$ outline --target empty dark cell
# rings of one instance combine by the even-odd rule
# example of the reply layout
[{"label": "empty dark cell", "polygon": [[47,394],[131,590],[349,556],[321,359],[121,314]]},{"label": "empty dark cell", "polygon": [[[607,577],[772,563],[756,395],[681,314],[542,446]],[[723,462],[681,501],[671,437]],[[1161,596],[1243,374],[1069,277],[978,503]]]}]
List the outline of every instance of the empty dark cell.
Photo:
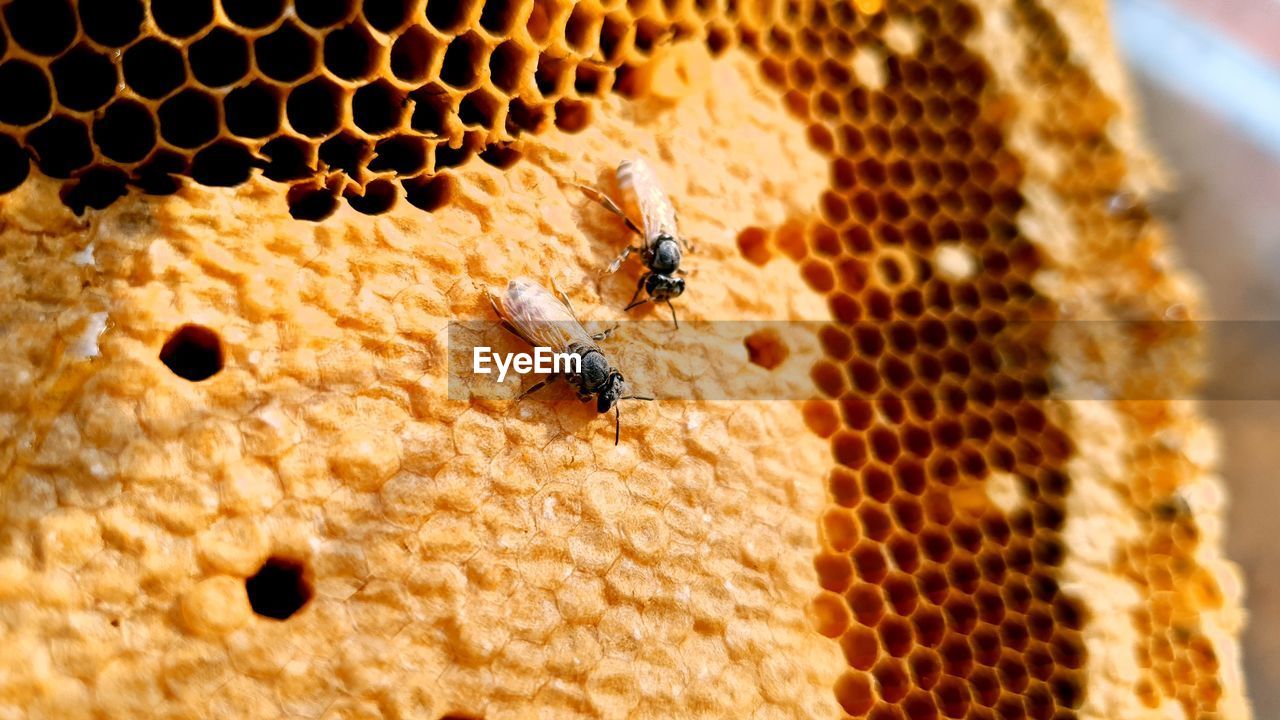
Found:
[{"label": "empty dark cell", "polygon": [[409,82],[418,82],[426,78],[431,69],[439,50],[437,43],[427,30],[419,26],[412,26],[404,31],[395,41],[391,49],[390,62],[392,72],[397,78]]},{"label": "empty dark cell", "polygon": [[299,79],[311,72],[315,66],[315,47],[313,39],[294,24],[287,22],[274,32],[257,39],[254,45],[254,55],[258,67],[267,77],[284,82],[291,82]]},{"label": "empty dark cell", "polygon": [[162,40],[154,38],[146,38],[128,49],[123,55],[123,70],[126,84],[142,97],[156,99],[163,97],[177,88],[185,81],[185,70],[182,55],[178,48]]},{"label": "empty dark cell", "polygon": [[140,103],[127,99],[120,99],[112,103],[93,123],[93,138],[101,153],[112,160],[123,163],[137,162],[145,158],[154,146],[156,139],[156,129],[151,113]]},{"label": "empty dark cell", "polygon": [[407,135],[398,135],[378,142],[375,151],[375,156],[368,164],[368,170],[375,172],[392,171],[401,175],[410,175],[418,173],[425,167],[427,160],[425,143],[421,138]]},{"label": "empty dark cell", "polygon": [[437,175],[433,177],[406,180],[402,183],[406,192],[406,198],[409,203],[425,211],[433,212],[445,206],[451,202],[456,192],[455,182],[451,175]]},{"label": "empty dark cell", "polygon": [[429,0],[427,4],[426,15],[428,22],[434,27],[445,32],[451,32],[458,29],[466,20],[472,4],[469,0]]},{"label": "empty dark cell", "polygon": [[80,121],[64,116],[56,116],[27,134],[26,142],[38,165],[45,174],[55,178],[68,178],[77,170],[89,164],[93,159],[93,152],[87,128]]},{"label": "empty dark cell", "polygon": [[215,99],[198,90],[185,90],[161,104],[158,112],[161,136],[169,143],[182,148],[196,148],[210,141],[217,135],[219,128],[219,118],[218,105]]},{"label": "empty dark cell", "polygon": [[341,170],[351,176],[357,175],[364,166],[372,152],[372,143],[344,132],[324,142],[319,149],[319,157],[321,164],[330,168]]},{"label": "empty dark cell", "polygon": [[224,99],[225,118],[228,129],[237,136],[249,138],[262,138],[273,134],[279,129],[281,122],[281,112],[280,101],[277,90],[263,83],[255,82],[232,91]]},{"label": "empty dark cell", "polygon": [[448,119],[452,112],[450,97],[442,92],[433,92],[431,88],[426,88],[411,95],[414,102],[414,110],[410,120],[411,127],[415,130],[436,134],[443,134],[448,123]]},{"label": "empty dark cell", "polygon": [[86,111],[96,109],[108,101],[114,92],[117,82],[117,71],[115,65],[108,57],[82,45],[63,55],[50,66],[59,102],[68,108]]},{"label": "empty dark cell", "polygon": [[317,79],[293,89],[287,101],[286,112],[291,126],[300,133],[313,137],[325,136],[334,131],[338,126],[341,114],[341,90],[325,79]]},{"label": "empty dark cell", "polygon": [[358,212],[368,215],[377,215],[385,213],[393,207],[398,197],[398,190],[392,182],[382,179],[372,181],[365,186],[363,194],[358,194],[354,191],[348,191],[344,196],[347,200],[349,205]]},{"label": "empty dark cell", "polygon": [[623,46],[623,42],[630,27],[630,23],[626,17],[618,14],[605,15],[602,25],[599,40],[600,50],[606,62],[610,62],[617,59]]},{"label": "empty dark cell", "polygon": [[488,128],[493,127],[495,120],[495,116],[501,106],[500,101],[483,90],[476,90],[462,99],[459,108],[459,117],[464,124]]},{"label": "empty dark cell", "polygon": [[325,188],[308,185],[299,185],[291,188],[286,197],[290,215],[297,220],[321,221],[334,213],[338,205],[338,200],[334,193]]},{"label": "empty dark cell", "polygon": [[439,77],[446,83],[455,87],[467,87],[476,80],[476,70],[482,64],[483,44],[479,37],[471,33],[453,39],[446,51]]},{"label": "empty dark cell", "polygon": [[81,0],[78,5],[82,26],[87,36],[96,42],[109,47],[123,47],[138,37],[145,14],[142,0]]},{"label": "empty dark cell", "polygon": [[411,9],[414,3],[409,0],[363,0],[363,15],[371,26],[384,33],[390,32],[400,27],[408,18]]},{"label": "empty dark cell", "polygon": [[36,66],[21,60],[11,60],[0,66],[0,123],[12,125],[28,125],[43,119],[48,113],[52,105],[52,95],[48,80],[42,71]]},{"label": "empty dark cell", "polygon": [[237,25],[248,28],[260,28],[268,26],[277,20],[283,12],[284,6],[284,0],[221,0],[222,7],[228,18]]},{"label": "empty dark cell", "polygon": [[263,175],[269,179],[280,182],[300,179],[314,174],[313,147],[310,143],[294,138],[280,137],[270,141],[261,148],[260,153],[270,161],[263,169]]},{"label": "empty dark cell", "polygon": [[29,176],[30,164],[29,156],[24,148],[13,138],[0,134],[0,194],[10,192],[21,184]]},{"label": "empty dark cell", "polygon": [[505,35],[512,27],[521,4],[515,0],[486,0],[480,19],[481,26],[495,35]]},{"label": "empty dark cell", "polygon": [[520,132],[527,131],[537,133],[544,128],[547,118],[545,107],[541,105],[528,103],[518,97],[511,101],[508,107],[506,125],[509,132],[517,136]]},{"label": "empty dark cell", "polygon": [[12,40],[25,49],[37,55],[52,56],[66,49],[74,39],[77,29],[77,19],[68,0],[16,0],[4,7],[3,14]]},{"label": "empty dark cell", "polygon": [[436,146],[435,163],[435,169],[438,170],[457,167],[463,164],[472,154],[472,149],[464,145],[457,148],[452,148],[442,144]]},{"label": "empty dark cell", "polygon": [[405,99],[401,91],[384,82],[380,81],[360,88],[356,91],[352,100],[353,119],[359,128],[370,134],[381,134],[394,129],[401,124],[405,110]]},{"label": "empty dark cell", "polygon": [[352,24],[327,34],[324,43],[324,65],[338,77],[349,80],[359,79],[368,75],[377,63],[378,46],[365,28],[358,24]]},{"label": "empty dark cell", "polygon": [[284,621],[301,609],[312,597],[313,589],[306,576],[306,567],[299,561],[274,555],[252,576],[245,581],[246,592],[251,606],[257,615]]},{"label": "empty dark cell", "polygon": [[134,171],[131,184],[150,195],[172,195],[181,188],[181,183],[173,176],[185,172],[188,163],[185,156],[169,150],[162,150],[155,151],[152,157]]},{"label": "empty dark cell", "polygon": [[350,17],[354,8],[354,0],[295,0],[295,11],[298,18],[311,27],[322,28],[334,25],[345,20]]},{"label": "empty dark cell", "polygon": [[237,81],[248,72],[249,60],[249,52],[247,44],[243,37],[228,29],[219,27],[215,29],[190,46],[188,55],[192,73],[197,81],[209,87],[221,87]]},{"label": "empty dark cell", "polygon": [[488,164],[501,169],[507,169],[516,163],[521,157],[520,151],[508,144],[492,144],[483,151],[479,153],[479,157]]},{"label": "empty dark cell", "polygon": [[592,11],[589,4],[584,3],[576,5],[566,24],[565,33],[565,39],[573,48],[584,54],[591,54],[594,50],[594,39],[599,36],[598,27],[598,18]]},{"label": "empty dark cell", "polygon": [[495,86],[506,93],[514,93],[519,86],[526,67],[525,52],[516,41],[510,40],[498,46],[492,53],[489,63],[491,79]]},{"label": "empty dark cell", "polygon": [[151,16],[161,31],[172,37],[179,38],[190,37],[209,25],[213,19],[213,0],[151,0]]},{"label": "empty dark cell", "polygon": [[83,174],[74,182],[64,186],[60,192],[61,201],[77,215],[82,215],[87,208],[104,209],[127,192],[127,175],[119,169],[95,167]]},{"label": "empty dark cell", "polygon": [[557,127],[563,131],[570,133],[575,133],[585,128],[590,120],[589,106],[583,103],[567,99],[562,99],[555,104],[555,122]]},{"label": "empty dark cell", "polygon": [[191,177],[200,184],[217,187],[228,187],[238,185],[248,180],[254,160],[248,149],[239,143],[224,140],[213,144],[197,153],[193,159],[190,171]]},{"label": "empty dark cell", "polygon": [[174,374],[193,382],[199,382],[207,379],[218,373],[223,368],[224,356],[220,338],[216,332],[207,327],[194,324],[185,324],[178,328],[165,343],[160,351],[159,358]]}]

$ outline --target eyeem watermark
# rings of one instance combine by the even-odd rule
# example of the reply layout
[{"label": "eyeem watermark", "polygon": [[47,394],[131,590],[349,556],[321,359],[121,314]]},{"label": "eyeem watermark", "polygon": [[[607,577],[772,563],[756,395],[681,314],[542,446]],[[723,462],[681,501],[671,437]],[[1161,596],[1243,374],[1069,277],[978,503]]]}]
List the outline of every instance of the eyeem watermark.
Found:
[{"label": "eyeem watermark", "polygon": [[557,353],[546,347],[535,347],[533,353],[494,353],[490,347],[478,346],[473,349],[472,370],[474,374],[483,375],[492,374],[496,367],[498,383],[504,382],[509,371],[513,371],[518,375],[525,375],[530,373],[545,374],[577,374],[581,372],[581,356],[575,353]]}]

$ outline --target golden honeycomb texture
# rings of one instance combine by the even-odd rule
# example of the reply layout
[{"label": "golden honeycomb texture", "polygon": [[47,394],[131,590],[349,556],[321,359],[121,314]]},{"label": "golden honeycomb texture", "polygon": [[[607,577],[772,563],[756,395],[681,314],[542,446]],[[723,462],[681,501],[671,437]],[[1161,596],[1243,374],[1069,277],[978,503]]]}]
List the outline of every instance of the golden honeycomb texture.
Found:
[{"label": "golden honeycomb texture", "polygon": [[[1224,500],[1214,432],[1191,401],[1124,397],[1186,398],[1201,370],[1193,339],[1112,330],[1074,337],[1071,320],[1198,318],[1200,301],[1145,200],[1164,180],[1148,152],[1097,0],[864,0],[0,0],[0,377],[0,662],[0,718],[811,718],[930,719],[1248,718],[1236,639],[1242,624],[1240,579],[1220,551]],[[644,367],[646,377],[764,378],[799,362],[814,384],[812,401],[628,403],[618,448],[611,425],[561,387],[541,403],[449,399],[447,323],[491,317],[482,292],[518,275],[553,276],[587,321],[615,321],[641,269],[594,281],[624,243],[625,228],[575,186],[609,185],[612,167],[630,157],[647,158],[680,212],[681,230],[696,242],[682,320],[818,320],[816,353],[752,334],[737,364],[698,364],[696,340],[656,325],[606,345],[621,368]],[[688,362],[645,356],[645,342],[688,351]],[[1145,373],[1109,359],[1150,357]]]}]

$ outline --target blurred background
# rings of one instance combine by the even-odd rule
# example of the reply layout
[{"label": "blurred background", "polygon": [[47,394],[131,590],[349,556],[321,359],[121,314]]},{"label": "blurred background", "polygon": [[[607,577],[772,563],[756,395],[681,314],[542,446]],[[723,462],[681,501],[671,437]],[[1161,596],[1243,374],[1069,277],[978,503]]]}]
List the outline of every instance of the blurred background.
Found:
[{"label": "blurred background", "polygon": [[[1175,176],[1175,190],[1155,205],[1171,227],[1184,264],[1200,278],[1206,291],[1211,319],[1280,321],[1280,0],[1112,0],[1114,32],[1126,55],[1143,110],[1149,138]],[[1223,437],[1222,473],[1231,492],[1226,553],[1244,569],[1249,620],[1243,641],[1248,690],[1258,720],[1280,717],[1280,475],[1280,400],[1226,401],[1209,399],[1204,408],[1217,422]]]}]

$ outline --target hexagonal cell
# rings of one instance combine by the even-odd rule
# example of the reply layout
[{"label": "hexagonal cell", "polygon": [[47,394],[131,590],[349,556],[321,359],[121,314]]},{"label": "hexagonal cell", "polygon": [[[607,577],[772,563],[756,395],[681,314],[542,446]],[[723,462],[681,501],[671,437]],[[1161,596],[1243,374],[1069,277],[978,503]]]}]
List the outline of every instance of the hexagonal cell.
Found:
[{"label": "hexagonal cell", "polygon": [[352,116],[357,127],[372,135],[380,135],[395,129],[402,124],[406,110],[406,94],[382,79],[374,83],[358,88],[352,99]]},{"label": "hexagonal cell", "polygon": [[301,220],[320,221],[330,216],[338,209],[338,197],[334,192],[325,187],[307,183],[292,186],[287,194],[286,199],[291,217]]},{"label": "hexagonal cell", "polygon": [[368,215],[376,215],[385,213],[394,207],[399,195],[399,189],[391,181],[383,179],[370,181],[364,188],[362,192],[355,189],[349,189],[344,195],[350,206],[358,212]]},{"label": "hexagonal cell", "polygon": [[92,40],[102,45],[117,48],[126,46],[138,37],[146,13],[142,0],[81,0],[77,5],[84,33]]},{"label": "hexagonal cell", "polygon": [[198,82],[208,87],[215,88],[229,85],[241,79],[249,70],[249,47],[243,36],[227,28],[217,27],[191,45],[188,50],[188,58],[192,74]]},{"label": "hexagonal cell", "polygon": [[5,98],[5,102],[0,103],[0,123],[19,126],[33,124],[45,118],[52,107],[53,98],[49,80],[39,67],[25,61],[14,59],[0,64],[0,97]]},{"label": "hexagonal cell", "polygon": [[180,92],[164,102],[158,110],[161,137],[171,144],[181,148],[197,148],[214,139],[219,132],[220,116],[218,103],[214,97],[199,90],[188,89]]},{"label": "hexagonal cell", "polygon": [[293,82],[313,72],[317,64],[317,44],[314,38],[292,22],[287,21],[269,35],[259,37],[254,44],[254,59],[259,70],[269,78],[283,82]]},{"label": "hexagonal cell", "polygon": [[286,105],[286,113],[290,126],[301,134],[311,137],[323,137],[335,131],[339,126],[344,105],[343,90],[326,78],[318,78],[291,90]]},{"label": "hexagonal cell", "polygon": [[200,184],[217,187],[229,187],[238,185],[248,180],[255,160],[252,154],[243,144],[229,140],[220,140],[199,151],[193,158],[190,170],[191,177]]},{"label": "hexagonal cell", "polygon": [[467,142],[456,148],[440,143],[435,146],[435,159],[434,166],[436,171],[459,167],[474,155],[473,147]]},{"label": "hexagonal cell", "polygon": [[295,14],[304,23],[314,28],[321,29],[329,27],[345,21],[353,15],[356,4],[355,0],[295,0]]},{"label": "hexagonal cell", "polygon": [[362,4],[362,14],[370,26],[383,33],[393,33],[405,25],[416,4],[411,0],[365,0]]},{"label": "hexagonal cell", "polygon": [[132,163],[142,161],[156,145],[156,127],[151,113],[147,107],[137,101],[129,99],[119,99],[110,104],[93,122],[93,139],[99,150],[106,157],[120,163]]},{"label": "hexagonal cell", "polygon": [[444,134],[449,125],[449,121],[454,112],[451,96],[442,89],[429,86],[411,94],[414,110],[410,120],[410,126],[415,130],[440,135]]},{"label": "hexagonal cell", "polygon": [[528,68],[530,56],[517,40],[508,40],[495,48],[489,60],[490,76],[491,80],[498,89],[507,93],[515,93],[525,78]]},{"label": "hexagonal cell", "polygon": [[256,80],[228,93],[223,100],[225,121],[228,130],[235,135],[247,138],[264,138],[276,133],[280,128],[283,115],[283,91],[264,82]]},{"label": "hexagonal cell", "polygon": [[250,29],[257,29],[266,27],[274,23],[283,15],[285,0],[220,0],[221,5],[228,19],[238,26]]},{"label": "hexagonal cell", "polygon": [[125,51],[123,58],[123,71],[125,83],[140,96],[150,99],[158,99],[163,98],[183,84],[186,79],[185,63],[181,52],[176,46],[157,38],[145,38]]},{"label": "hexagonal cell", "polygon": [[127,193],[127,174],[116,168],[92,167],[70,183],[65,184],[59,192],[60,199],[75,215],[82,215],[87,208],[103,209]]},{"label": "hexagonal cell", "polygon": [[313,144],[297,138],[285,136],[276,138],[266,143],[259,152],[270,161],[263,169],[263,175],[269,179],[281,182],[296,180],[312,175],[316,171],[317,149]]},{"label": "hexagonal cell", "polygon": [[373,143],[348,131],[343,131],[322,143],[319,149],[319,158],[321,165],[330,169],[340,170],[352,177],[358,177],[371,156],[373,151]]},{"label": "hexagonal cell", "polygon": [[428,2],[426,10],[426,17],[431,26],[445,33],[452,33],[460,30],[474,14],[480,0],[452,0],[448,2]]},{"label": "hexagonal cell", "polygon": [[214,15],[213,8],[213,0],[151,0],[150,13],[153,20],[162,32],[174,38],[187,38],[195,35],[212,23]]},{"label": "hexagonal cell", "polygon": [[411,83],[421,83],[434,72],[444,43],[423,27],[415,25],[408,28],[396,38],[390,53],[390,64],[393,75],[400,80]]},{"label": "hexagonal cell", "polygon": [[477,70],[486,65],[486,49],[484,41],[477,33],[470,32],[453,39],[446,49],[440,73],[440,79],[452,87],[468,90],[476,81],[478,77]]},{"label": "hexagonal cell", "polygon": [[503,101],[485,89],[481,88],[470,93],[463,98],[459,105],[459,118],[463,124],[479,128],[491,128],[497,126],[497,117],[504,107]]},{"label": "hexagonal cell", "polygon": [[485,0],[480,19],[480,26],[494,36],[506,36],[513,28],[519,16],[523,4],[517,0]]},{"label": "hexagonal cell", "polygon": [[356,80],[368,77],[378,65],[381,60],[382,48],[363,24],[353,23],[328,33],[325,37],[323,59],[325,67],[337,77],[347,80]]},{"label": "hexagonal cell", "polygon": [[3,7],[3,14],[11,39],[19,46],[35,55],[55,56],[71,45],[77,32],[77,18],[69,0],[15,0]]},{"label": "hexagonal cell", "polygon": [[28,178],[30,169],[30,159],[25,149],[14,138],[0,133],[0,195],[9,192],[16,188]]},{"label": "hexagonal cell", "polygon": [[88,130],[80,120],[65,116],[57,115],[28,133],[26,143],[42,172],[51,177],[58,178],[69,178],[75,172],[92,162],[94,156]]},{"label": "hexagonal cell", "polygon": [[596,51],[602,23],[602,18],[589,3],[578,3],[574,8],[566,24],[565,31],[565,39],[569,46],[584,56],[588,56]]},{"label": "hexagonal cell", "polygon": [[451,175],[443,174],[429,177],[414,178],[402,181],[406,194],[406,200],[412,205],[428,212],[434,212],[450,204],[456,194],[456,182]]},{"label": "hexagonal cell", "polygon": [[54,61],[50,67],[59,102],[70,109],[85,111],[94,110],[107,102],[115,91],[118,79],[116,66],[111,59],[85,45],[79,45]]},{"label": "hexagonal cell", "polygon": [[381,172],[390,171],[404,176],[415,175],[425,168],[428,160],[426,142],[420,137],[413,135],[397,135],[381,140],[376,144],[373,159],[369,162],[367,167],[370,172]]}]

